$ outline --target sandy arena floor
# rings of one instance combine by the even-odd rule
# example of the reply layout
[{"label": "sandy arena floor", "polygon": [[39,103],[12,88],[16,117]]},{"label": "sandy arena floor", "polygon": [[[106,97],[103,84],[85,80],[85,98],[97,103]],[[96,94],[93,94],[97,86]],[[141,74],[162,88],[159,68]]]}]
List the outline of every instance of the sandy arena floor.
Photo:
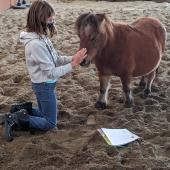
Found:
[{"label": "sandy arena floor", "polygon": [[[78,48],[78,41],[74,28],[74,23],[79,14],[90,11],[104,12],[115,21],[122,21],[131,22],[140,17],[145,16],[151,16],[159,18],[166,26],[168,33],[167,48],[161,63],[158,77],[154,83],[152,96],[146,99],[141,98],[141,92],[134,84],[133,86],[135,105],[132,109],[125,108],[119,101],[122,91],[119,78],[115,77],[112,78],[112,85],[109,94],[109,104],[106,110],[98,110],[94,107],[99,91],[99,84],[96,70],[94,64],[87,68],[78,68],[71,74],[61,78],[57,86],[60,113],[58,125],[59,129],[57,132],[50,132],[43,134],[30,135],[29,133],[25,132],[21,134],[12,142],[7,144],[0,135],[0,169],[5,170],[68,170],[166,170],[170,169],[170,4],[166,3],[144,2],[114,2],[77,1],[66,3],[50,0],[56,12],[56,22],[58,30],[58,36],[52,39],[55,47],[62,53],[68,55],[73,55]],[[36,102],[35,97],[32,91],[29,77],[25,66],[24,53],[24,47],[19,43],[18,39],[20,31],[23,30],[26,22],[26,15],[28,10],[17,10],[9,9],[0,16],[0,112],[7,112],[11,104],[15,102],[30,101]],[[112,128],[127,128],[142,138],[142,141],[133,143],[124,148],[118,149],[107,145],[96,130],[101,127]]]}]

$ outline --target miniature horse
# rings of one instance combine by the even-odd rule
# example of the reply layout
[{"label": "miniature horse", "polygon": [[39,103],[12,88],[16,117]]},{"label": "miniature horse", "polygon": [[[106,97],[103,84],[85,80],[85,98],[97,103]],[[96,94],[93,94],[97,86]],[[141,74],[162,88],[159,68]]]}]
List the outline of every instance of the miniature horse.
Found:
[{"label": "miniature horse", "polygon": [[146,96],[150,95],[152,83],[155,77],[156,71],[160,63],[162,55],[165,49],[166,37],[166,30],[162,23],[158,20],[150,17],[141,18],[129,25],[129,24],[117,22],[113,22],[104,14],[98,14],[86,13],[79,16],[76,21],[76,27],[77,33],[80,39],[80,48],[87,48],[87,58],[80,64],[83,66],[88,66],[91,62],[95,63],[99,74],[100,86],[100,94],[95,106],[98,108],[104,109],[106,108],[109,85],[109,81],[112,74],[120,77],[123,88],[125,95],[125,105],[130,108],[133,104],[133,100],[132,93],[130,88],[130,84],[132,77],[136,77],[140,76],[142,77],[140,81],[139,85],[144,86],[144,95]]}]

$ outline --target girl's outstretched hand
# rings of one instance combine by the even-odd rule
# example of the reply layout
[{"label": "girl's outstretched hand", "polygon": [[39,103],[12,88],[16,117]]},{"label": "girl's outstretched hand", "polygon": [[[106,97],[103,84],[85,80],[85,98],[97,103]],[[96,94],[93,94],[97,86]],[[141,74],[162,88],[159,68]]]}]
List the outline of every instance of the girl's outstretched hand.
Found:
[{"label": "girl's outstretched hand", "polygon": [[74,67],[80,64],[87,56],[86,52],[87,54],[87,49],[85,48],[83,48],[80,50],[73,56],[71,64],[73,68]]}]

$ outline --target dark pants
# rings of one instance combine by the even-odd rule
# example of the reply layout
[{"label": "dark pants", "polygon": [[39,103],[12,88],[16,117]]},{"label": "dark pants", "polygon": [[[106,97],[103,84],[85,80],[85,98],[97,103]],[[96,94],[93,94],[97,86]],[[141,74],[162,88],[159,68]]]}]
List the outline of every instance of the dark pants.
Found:
[{"label": "dark pants", "polygon": [[57,105],[56,94],[55,89],[56,83],[32,83],[32,88],[36,96],[37,100],[38,108],[32,110],[32,116],[29,117],[29,121],[30,127],[37,129],[46,131],[52,129],[56,127],[57,122],[57,118],[58,110]]}]

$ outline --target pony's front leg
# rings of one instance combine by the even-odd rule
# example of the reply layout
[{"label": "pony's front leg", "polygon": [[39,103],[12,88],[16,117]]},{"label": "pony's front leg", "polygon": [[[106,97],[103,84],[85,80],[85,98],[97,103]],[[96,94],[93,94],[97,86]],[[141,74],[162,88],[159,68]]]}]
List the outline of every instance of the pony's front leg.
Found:
[{"label": "pony's front leg", "polygon": [[107,104],[108,92],[110,85],[110,75],[100,75],[99,73],[100,88],[100,94],[98,99],[95,105],[96,108],[102,109],[106,109]]},{"label": "pony's front leg", "polygon": [[132,92],[130,88],[130,84],[131,76],[127,75],[125,75],[121,77],[120,76],[122,84],[124,93],[125,95],[125,106],[128,107],[132,107],[133,105],[133,99]]}]

